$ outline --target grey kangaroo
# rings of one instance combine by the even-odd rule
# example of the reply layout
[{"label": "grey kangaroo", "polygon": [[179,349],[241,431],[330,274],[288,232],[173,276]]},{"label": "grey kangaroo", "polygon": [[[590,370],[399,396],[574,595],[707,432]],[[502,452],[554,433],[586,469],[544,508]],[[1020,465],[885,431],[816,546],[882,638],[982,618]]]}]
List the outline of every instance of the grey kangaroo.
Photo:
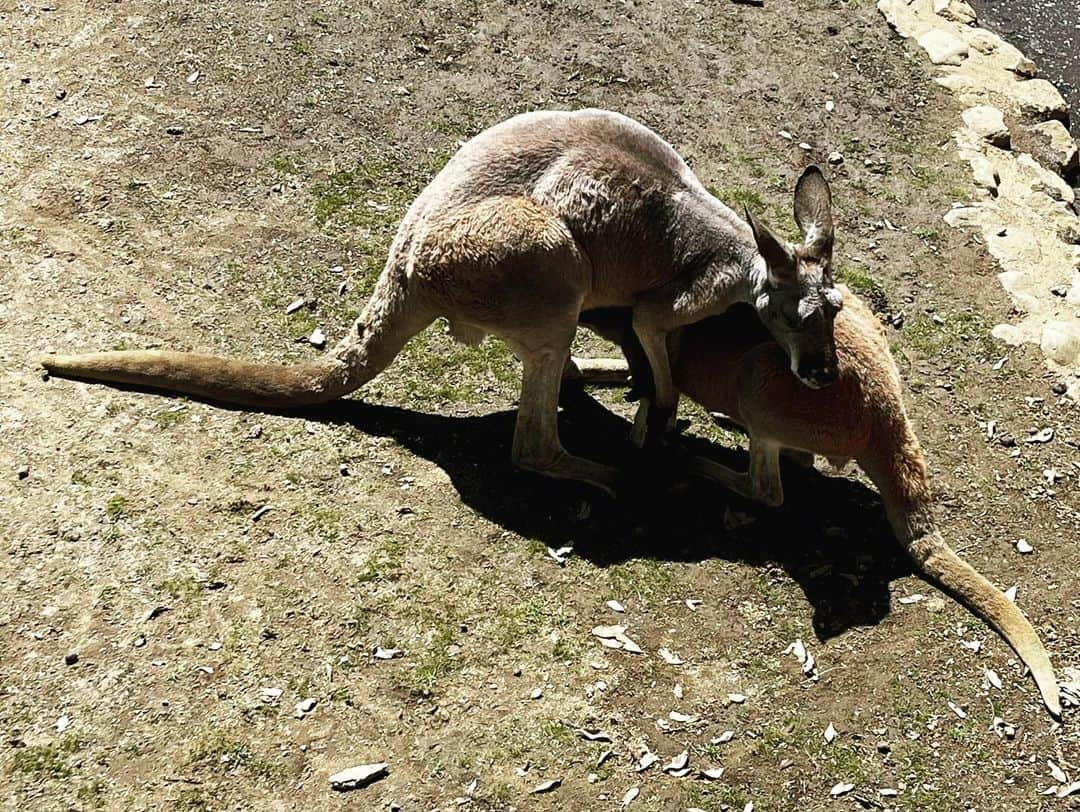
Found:
[{"label": "grey kangaroo", "polygon": [[40,363],[54,375],[171,390],[213,400],[270,409],[327,402],[359,388],[390,364],[407,340],[442,315],[457,339],[474,344],[490,333],[506,341],[523,363],[523,378],[511,456],[518,466],[549,476],[578,479],[612,492],[620,474],[616,468],[567,454],[560,443],[556,420],[560,385],[580,313],[588,308],[631,306],[634,328],[653,371],[655,423],[671,423],[677,403],[666,348],[666,335],[677,327],[723,312],[735,302],[750,302],[789,358],[792,371],[809,387],[828,385],[837,375],[832,323],[842,301],[830,274],[833,233],[830,191],[822,173],[812,166],[803,173],[795,189],[795,214],[806,240],[792,246],[748,215],[749,225],[709,193],[670,145],[643,125],[623,115],[601,110],[525,113],[489,128],[464,145],[411,205],[399,227],[373,295],[353,328],[323,359],[291,366],[264,365],[203,355],[165,351],[131,351],[47,356]]}]

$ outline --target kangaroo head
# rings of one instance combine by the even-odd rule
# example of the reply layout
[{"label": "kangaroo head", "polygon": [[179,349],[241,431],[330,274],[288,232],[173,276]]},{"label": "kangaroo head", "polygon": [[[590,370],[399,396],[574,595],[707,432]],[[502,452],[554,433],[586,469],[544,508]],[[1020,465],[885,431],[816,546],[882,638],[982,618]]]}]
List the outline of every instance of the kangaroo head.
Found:
[{"label": "kangaroo head", "polygon": [[831,267],[833,238],[830,188],[818,168],[810,165],[803,173],[796,186],[794,197],[795,219],[803,235],[802,243],[792,244],[774,234],[767,226],[755,220],[747,207],[746,213],[759,252],[765,263],[766,273],[757,293],[755,303],[759,316],[775,339],[788,354],[792,372],[807,386],[818,389],[835,381],[838,373],[833,327],[835,315],[842,307],[842,294],[833,284]]}]

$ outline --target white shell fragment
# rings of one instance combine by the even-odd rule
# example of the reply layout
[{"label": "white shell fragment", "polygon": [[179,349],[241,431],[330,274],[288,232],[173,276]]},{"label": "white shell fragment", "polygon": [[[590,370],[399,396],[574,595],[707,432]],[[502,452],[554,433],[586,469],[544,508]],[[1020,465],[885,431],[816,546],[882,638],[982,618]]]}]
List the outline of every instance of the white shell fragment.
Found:
[{"label": "white shell fragment", "polygon": [[611,737],[609,733],[599,730],[591,730],[583,728],[578,730],[578,735],[582,738],[588,741],[605,742],[611,742]]},{"label": "white shell fragment", "polygon": [[678,772],[683,770],[687,767],[689,756],[688,751],[684,750],[679,754],[662,766],[662,771],[668,773]]},{"label": "white shell fragment", "polygon": [[373,654],[373,658],[381,660],[388,660],[397,658],[402,656],[403,654],[402,650],[395,648],[389,648],[377,647]]},{"label": "white shell fragment", "polygon": [[602,752],[597,759],[595,766],[597,769],[614,754],[613,750],[609,749]]},{"label": "white shell fragment", "polygon": [[1061,798],[1067,797],[1080,791],[1080,781],[1075,782],[1058,787],[1056,791],[1056,797]]},{"label": "white shell fragment", "polygon": [[995,688],[1002,691],[1003,685],[1001,679],[992,669],[986,668],[984,671],[984,675],[988,683]]},{"label": "white shell fragment", "polygon": [[541,699],[544,696],[542,688],[536,687],[530,693],[530,699],[535,700]]},{"label": "white shell fragment", "polygon": [[613,599],[606,601],[605,605],[614,612],[619,613],[624,613],[625,609],[623,605],[619,602]]},{"label": "white shell fragment", "polygon": [[306,301],[302,296],[293,301],[286,307],[285,312],[286,315],[290,315],[298,310],[305,305]]},{"label": "white shell fragment", "polygon": [[695,721],[697,717],[691,714],[685,714],[674,710],[669,712],[669,718],[673,721],[679,723],[689,723]]},{"label": "white shell fragment", "polygon": [[906,596],[899,598],[899,603],[906,605],[914,604],[919,602],[925,600],[925,596],[917,593],[912,595]]},{"label": "white shell fragment", "polygon": [[814,657],[806,648],[801,639],[796,639],[793,643],[788,646],[784,653],[793,655],[798,660],[802,667],[804,675],[809,679],[816,682],[819,678],[816,668],[816,661]]},{"label": "white shell fragment", "polygon": [[326,337],[320,328],[316,327],[306,340],[313,346],[319,348],[325,346],[326,342]]},{"label": "white shell fragment", "polygon": [[685,604],[691,611],[695,611],[699,606],[703,604],[703,600],[698,599],[689,598],[685,600]]},{"label": "white shell fragment", "polygon": [[854,789],[854,784],[841,782],[833,786],[830,791],[830,796],[834,798],[839,797],[849,792]]},{"label": "white shell fragment", "polygon": [[1047,762],[1051,776],[1061,784],[1068,784],[1068,778],[1064,771],[1052,760],[1048,759]]},{"label": "white shell fragment", "polygon": [[838,737],[838,733],[831,721],[825,730],[823,734],[825,741],[830,744]]},{"label": "white shell fragment", "polygon": [[329,780],[331,788],[340,791],[345,791],[362,788],[386,776],[389,772],[387,763],[380,762],[376,763],[358,765],[330,776]]},{"label": "white shell fragment", "polygon": [[601,644],[606,647],[616,649],[620,648],[631,653],[643,654],[643,651],[635,642],[625,635],[625,627],[617,624],[612,626],[597,626],[592,629],[592,634],[600,639]]},{"label": "white shell fragment", "polygon": [[951,700],[947,702],[948,707],[956,714],[958,718],[963,719],[967,719],[967,713],[961,708]]},{"label": "white shell fragment", "polygon": [[283,689],[276,687],[263,687],[260,692],[260,694],[263,700],[269,702],[279,699],[283,693]]},{"label": "white shell fragment", "polygon": [[713,738],[710,743],[715,744],[722,744],[731,741],[734,736],[734,731],[726,730],[718,736]]},{"label": "white shell fragment", "polygon": [[1011,602],[1015,603],[1018,590],[1018,586],[1015,585],[1005,590],[1004,594],[1007,599]]},{"label": "white shell fragment", "polygon": [[1050,442],[1053,438],[1055,433],[1053,427],[1046,427],[1024,439],[1024,443],[1045,443]]},{"label": "white shell fragment", "polygon": [[634,786],[627,790],[622,799],[622,806],[626,807],[636,799],[640,793],[639,787]]},{"label": "white shell fragment", "polygon": [[678,666],[684,664],[680,657],[673,653],[668,648],[661,648],[658,652],[659,656],[668,664],[674,666]]},{"label": "white shell fragment", "polygon": [[883,797],[897,797],[899,794],[898,790],[894,788],[882,788],[878,790],[878,794]]},{"label": "white shell fragment", "polygon": [[567,558],[573,553],[573,548],[571,545],[567,545],[556,549],[548,546],[547,551],[548,555],[560,565],[565,565]]},{"label": "white shell fragment", "polygon": [[296,718],[302,718],[307,714],[314,710],[317,704],[317,700],[313,698],[307,698],[300,701],[295,704],[295,714]]},{"label": "white shell fragment", "polygon": [[718,780],[723,777],[724,770],[723,766],[718,768],[712,768],[701,771],[701,775],[705,778],[711,780]]},{"label": "white shell fragment", "polygon": [[729,693],[727,699],[728,697],[729,702],[736,704],[743,704],[746,700],[746,696],[742,694],[736,693]]},{"label": "white shell fragment", "polygon": [[552,791],[561,785],[561,779],[550,779],[552,780],[545,781],[532,788],[531,794],[540,794]]},{"label": "white shell fragment", "polygon": [[650,751],[646,751],[640,758],[637,767],[634,769],[638,772],[642,772],[657,763],[660,759],[656,754]]},{"label": "white shell fragment", "polygon": [[1021,538],[1016,543],[1016,548],[1019,553],[1024,554],[1030,554],[1035,550],[1025,539]]}]

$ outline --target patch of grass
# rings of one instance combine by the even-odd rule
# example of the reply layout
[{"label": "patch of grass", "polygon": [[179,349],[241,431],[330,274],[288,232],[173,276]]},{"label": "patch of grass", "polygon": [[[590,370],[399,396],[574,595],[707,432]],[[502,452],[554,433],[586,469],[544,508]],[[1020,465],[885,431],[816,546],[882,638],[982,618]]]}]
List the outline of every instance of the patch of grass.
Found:
[{"label": "patch of grass", "polygon": [[453,628],[444,619],[435,629],[425,650],[418,659],[413,671],[413,679],[412,694],[419,695],[432,692],[441,679],[459,669],[461,664],[447,651],[454,640]]},{"label": "patch of grass", "polygon": [[948,355],[962,354],[966,359],[970,359],[973,353],[983,360],[994,357],[999,351],[983,316],[969,312],[961,312],[944,315],[938,314],[938,318],[920,316],[910,321],[902,331],[908,345],[923,358],[932,358]]},{"label": "patch of grass", "polygon": [[241,770],[251,776],[259,778],[273,778],[281,772],[278,766],[256,754],[247,743],[232,737],[222,731],[216,730],[199,737],[188,751],[187,763],[189,767],[223,773]]},{"label": "patch of grass", "polygon": [[76,737],[67,736],[55,744],[37,745],[19,748],[14,751],[12,758],[12,770],[32,775],[42,779],[63,779],[71,776],[74,770],[67,760],[67,756],[82,749],[85,743]]},{"label": "patch of grass", "polygon": [[713,187],[708,187],[708,191],[723,202],[741,216],[745,206],[755,212],[759,212],[766,208],[766,203],[756,191],[742,187],[726,188],[720,191]]},{"label": "patch of grass", "polygon": [[559,721],[554,720],[543,723],[541,727],[541,732],[547,740],[563,744],[567,744],[573,741],[574,735],[572,731],[566,725]]},{"label": "patch of grass", "polygon": [[834,265],[833,274],[836,281],[844,284],[867,302],[875,312],[884,312],[888,307],[888,298],[882,285],[866,270],[851,265],[838,263]]},{"label": "patch of grass", "polygon": [[76,798],[87,806],[100,809],[105,808],[104,796],[107,785],[103,780],[94,780],[80,786],[76,793]]},{"label": "patch of grass", "polygon": [[325,180],[314,187],[315,206],[314,211],[315,220],[321,226],[359,227],[374,231],[386,230],[402,216],[411,196],[411,190],[401,188],[397,167],[389,161],[379,158],[369,158],[352,169],[332,172]]},{"label": "patch of grass", "polygon": [[105,508],[106,515],[110,521],[115,523],[127,515],[126,501],[123,495],[115,494],[110,497],[106,503]]},{"label": "patch of grass", "polygon": [[189,415],[186,407],[182,408],[171,408],[162,412],[155,414],[153,418],[160,428],[167,428],[182,423],[188,419]]},{"label": "patch of grass", "polygon": [[301,168],[301,165],[298,159],[278,153],[273,156],[270,161],[270,166],[278,176],[283,177],[298,174]]},{"label": "patch of grass", "polygon": [[170,802],[172,808],[186,812],[203,812],[212,808],[201,790],[197,788],[185,788],[180,791],[177,797]]},{"label": "patch of grass", "polygon": [[551,624],[557,616],[551,609],[541,596],[532,596],[512,606],[501,609],[494,619],[497,638],[504,647],[512,646],[520,641],[529,633],[538,633]]},{"label": "patch of grass", "polygon": [[919,165],[910,168],[912,180],[911,185],[918,189],[926,189],[939,184],[943,177],[942,173],[935,169],[925,166]]},{"label": "patch of grass", "polygon": [[926,227],[919,227],[912,229],[912,234],[930,245],[936,247],[940,239],[940,233],[938,230]]},{"label": "patch of grass", "polygon": [[191,601],[198,597],[202,590],[202,586],[191,576],[176,576],[157,583],[156,588],[164,591],[174,599],[178,600]]},{"label": "patch of grass", "polygon": [[610,592],[616,595],[635,598],[645,603],[659,593],[666,592],[671,589],[675,581],[671,568],[667,562],[654,559],[637,559],[608,567],[607,572]]}]

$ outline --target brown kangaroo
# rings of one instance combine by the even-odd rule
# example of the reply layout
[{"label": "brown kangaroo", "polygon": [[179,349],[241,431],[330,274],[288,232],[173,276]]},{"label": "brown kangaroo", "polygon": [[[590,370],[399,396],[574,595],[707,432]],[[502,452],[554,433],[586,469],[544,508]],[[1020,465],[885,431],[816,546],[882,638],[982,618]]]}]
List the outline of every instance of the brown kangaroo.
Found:
[{"label": "brown kangaroo", "polygon": [[372,297],[352,330],[324,359],[292,366],[264,365],[203,355],[163,351],[133,351],[47,356],[40,362],[54,375],[172,390],[203,398],[263,408],[282,408],[330,401],[360,387],[385,368],[411,337],[442,315],[458,339],[474,344],[490,332],[506,341],[523,363],[523,378],[512,455],[517,465],[550,476],[580,479],[612,492],[619,470],[565,453],[555,423],[560,385],[580,312],[588,307],[630,306],[634,328],[653,370],[656,410],[666,424],[673,418],[676,402],[666,350],[666,335],[676,327],[722,312],[735,302],[750,302],[789,357],[792,369],[809,386],[827,385],[836,376],[832,321],[841,299],[830,278],[833,232],[829,186],[815,167],[805,171],[795,189],[796,217],[806,239],[791,246],[751,218],[748,225],[707,191],[671,146],[646,127],[620,114],[599,110],[524,113],[488,129],[463,146],[412,204],[400,225]]},{"label": "brown kangaroo", "polygon": [[[1031,671],[1047,709],[1058,719],[1061,714],[1059,689],[1051,663],[1035,629],[1016,606],[948,546],[937,528],[923,454],[904,410],[898,371],[889,352],[885,332],[877,318],[857,297],[844,290],[844,307],[834,322],[839,377],[828,388],[814,389],[801,385],[791,373],[783,351],[743,307],[683,328],[670,337],[674,383],[679,391],[712,412],[721,412],[743,427],[749,436],[749,472],[738,472],[700,456],[689,463],[694,473],[720,482],[745,497],[777,507],[784,501],[778,457],[785,452],[812,466],[815,453],[840,465],[853,458],[879,489],[892,528],[916,565],[987,623],[1009,643]],[[586,314],[599,332],[624,345],[631,371],[642,367],[624,314]],[[605,359],[575,360],[585,381],[610,383],[617,378],[618,363]]]}]

